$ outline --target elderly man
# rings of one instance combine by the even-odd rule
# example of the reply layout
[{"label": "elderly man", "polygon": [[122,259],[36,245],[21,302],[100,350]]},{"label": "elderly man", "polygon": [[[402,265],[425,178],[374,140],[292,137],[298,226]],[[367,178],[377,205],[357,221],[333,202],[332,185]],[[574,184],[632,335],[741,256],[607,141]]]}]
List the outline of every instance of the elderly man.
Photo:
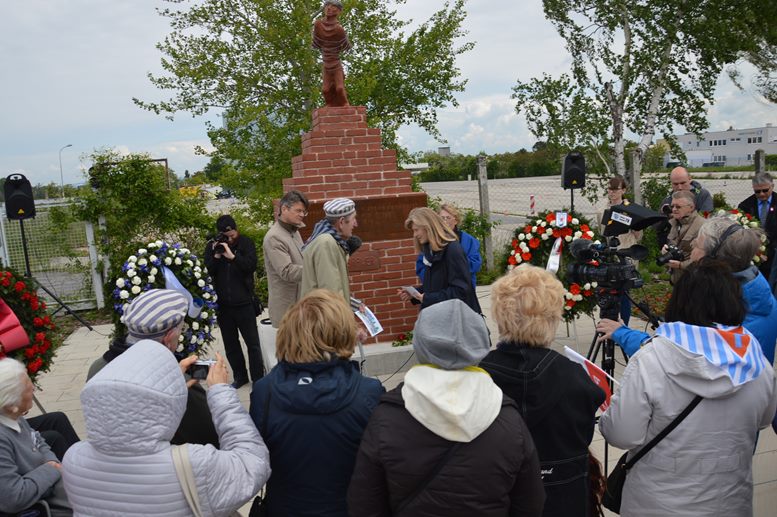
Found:
[{"label": "elderly man", "polygon": [[[748,308],[742,325],[757,338],[768,361],[773,364],[777,334],[777,302],[771,292],[765,279],[750,261],[760,246],[760,230],[746,228],[725,217],[714,217],[704,222],[694,242],[690,257],[692,262],[707,257],[726,262],[739,280],[742,287],[742,295]],[[603,319],[596,328],[603,333],[602,339],[610,337],[623,348],[624,352],[630,357],[651,337],[646,333],[631,329],[615,321]]]},{"label": "elderly man", "polygon": [[266,234],[263,241],[264,261],[268,282],[269,295],[268,299],[270,320],[274,328],[278,328],[280,322],[287,309],[298,300],[300,284],[302,278],[303,264],[302,249],[303,243],[298,230],[304,226],[303,220],[307,213],[309,206],[308,200],[303,194],[295,190],[291,190],[280,199],[278,218]]},{"label": "elderly man", "polygon": [[[136,343],[142,340],[151,340],[162,344],[172,353],[177,349],[188,308],[188,300],[178,291],[166,289],[152,289],[143,293],[133,300],[126,309],[121,319],[128,332],[122,348],[117,348],[115,340],[110,351],[93,363],[87,376],[88,381],[110,362]],[[171,441],[174,444],[193,443],[219,445],[218,437],[207,402],[206,391],[197,383],[190,380],[187,396],[186,411]],[[197,359],[194,355],[180,362],[184,365],[190,365]]]},{"label": "elderly man", "polygon": [[319,288],[328,289],[343,296],[346,302],[354,305],[351,301],[347,264],[350,248],[347,240],[352,237],[354,228],[358,226],[356,215],[356,206],[352,200],[345,198],[337,198],[326,202],[323,206],[326,217],[317,223],[312,234],[303,247],[303,270],[300,296],[305,296],[308,292]]},{"label": "elderly man", "polygon": [[768,238],[767,261],[759,266],[760,271],[767,279],[773,291],[777,293],[777,260],[773,259],[777,251],[777,195],[773,190],[773,179],[767,172],[756,173],[752,179],[752,185],[754,194],[740,203],[738,209],[758,219]]},{"label": "elderly man", "polygon": [[[704,212],[711,212],[713,209],[713,202],[711,194],[696,181],[693,181],[689,172],[683,167],[675,167],[670,173],[670,179],[673,193],[681,191],[690,191],[694,196],[694,204],[697,211]],[[664,224],[656,228],[659,246],[663,246],[666,242],[669,230],[668,225]],[[659,208],[663,211],[668,211],[671,205],[672,199],[672,194],[669,194],[662,202]]]},{"label": "elderly man", "polygon": [[[671,276],[670,280],[672,284],[676,283],[682,275],[684,270],[691,262],[690,255],[692,247],[692,242],[696,237],[705,219],[699,215],[694,204],[694,195],[688,191],[679,191],[672,194],[671,205],[672,216],[670,220],[670,229],[666,244],[676,246],[683,253],[683,260],[670,260],[667,265],[671,270]],[[668,246],[664,246],[662,252],[666,253]]]},{"label": "elderly man", "polygon": [[254,273],[257,267],[256,249],[253,240],[246,236],[240,234],[233,218],[229,214],[218,217],[216,224],[219,236],[206,245],[204,257],[205,264],[213,279],[218,299],[217,319],[223,340],[227,359],[233,372],[234,381],[231,385],[237,389],[249,382],[248,373],[238,333],[242,336],[247,348],[251,380],[255,381],[264,376],[264,368],[253,301],[254,291]]}]

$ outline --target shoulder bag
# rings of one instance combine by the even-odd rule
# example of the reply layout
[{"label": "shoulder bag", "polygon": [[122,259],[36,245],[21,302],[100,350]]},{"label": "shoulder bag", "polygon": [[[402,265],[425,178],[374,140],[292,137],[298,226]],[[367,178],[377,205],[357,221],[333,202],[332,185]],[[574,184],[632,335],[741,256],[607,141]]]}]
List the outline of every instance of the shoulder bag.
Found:
[{"label": "shoulder bag", "polygon": [[673,430],[699,404],[703,397],[698,394],[691,402],[674,420],[639,451],[635,454],[633,458],[627,460],[628,452],[623,454],[607,478],[605,491],[602,497],[602,505],[606,508],[616,513],[620,513],[620,509],[623,489],[628,471],[633,467],[636,462],[640,459]]},{"label": "shoulder bag", "polygon": [[[200,505],[198,493],[194,476],[189,457],[188,448],[188,444],[172,445],[172,457],[177,476],[187,502],[195,517],[204,517]],[[241,517],[238,511],[231,513],[231,517]]]}]

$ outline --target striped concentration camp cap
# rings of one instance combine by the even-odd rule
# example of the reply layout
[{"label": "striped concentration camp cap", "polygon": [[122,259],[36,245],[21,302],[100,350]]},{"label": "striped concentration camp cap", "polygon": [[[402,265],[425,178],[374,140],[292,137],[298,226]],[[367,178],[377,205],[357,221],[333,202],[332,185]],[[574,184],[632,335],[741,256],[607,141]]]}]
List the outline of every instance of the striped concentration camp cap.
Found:
[{"label": "striped concentration camp cap", "polygon": [[356,212],[355,202],[350,199],[346,198],[337,198],[326,202],[323,206],[326,217],[344,217]]},{"label": "striped concentration camp cap", "polygon": [[161,337],[169,330],[181,323],[186,315],[188,308],[188,303],[185,297],[177,291],[168,289],[152,289],[145,292],[132,301],[126,309],[121,319],[122,323],[127,326],[130,335],[145,339],[153,339]]}]

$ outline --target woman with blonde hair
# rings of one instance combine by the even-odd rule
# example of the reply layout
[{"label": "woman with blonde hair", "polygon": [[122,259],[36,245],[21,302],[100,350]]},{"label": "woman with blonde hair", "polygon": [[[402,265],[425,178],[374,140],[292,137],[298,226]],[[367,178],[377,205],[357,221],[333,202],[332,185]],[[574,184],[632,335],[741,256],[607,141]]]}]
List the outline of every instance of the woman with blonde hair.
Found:
[{"label": "woman with blonde hair", "polygon": [[422,283],[411,296],[407,289],[397,290],[401,300],[421,305],[421,309],[448,299],[460,299],[476,312],[480,314],[481,310],[471,279],[467,258],[454,232],[446,226],[439,215],[426,206],[412,209],[405,223],[406,228],[413,231],[415,250],[422,255],[423,267]]},{"label": "woman with blonde hair", "polygon": [[590,516],[589,455],[588,448],[593,437],[596,411],[605,399],[604,393],[588,376],[580,366],[550,348],[563,314],[564,289],[560,281],[546,270],[529,265],[521,265],[495,282],[492,287],[492,316],[497,322],[500,342],[480,364],[507,396],[515,400],[538,450],[546,496],[543,516],[574,517]]},{"label": "woman with blonde hair", "polygon": [[356,362],[350,360],[356,345],[357,326],[353,315],[342,296],[322,288],[310,292],[287,311],[280,323],[276,340],[278,364],[271,372],[254,384],[251,396],[250,415],[268,447],[273,471],[267,486],[266,504],[269,517],[290,515],[301,516],[345,517],[347,513],[346,494],[362,435],[371,414],[384,390],[379,381],[362,376]]}]

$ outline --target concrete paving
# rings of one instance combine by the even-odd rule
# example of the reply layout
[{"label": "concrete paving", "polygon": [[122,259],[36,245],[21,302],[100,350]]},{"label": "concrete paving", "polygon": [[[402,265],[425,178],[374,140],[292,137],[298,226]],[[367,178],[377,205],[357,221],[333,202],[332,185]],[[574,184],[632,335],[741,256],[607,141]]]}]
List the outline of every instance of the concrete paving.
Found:
[{"label": "concrete paving", "polygon": [[[76,430],[83,439],[87,439],[79,397],[90,364],[107,350],[112,325],[97,325],[92,332],[83,327],[71,334],[59,350],[51,371],[40,378],[40,390],[36,392],[37,399],[47,411],[63,410],[72,421]],[[755,517],[775,516],[777,505],[777,435],[769,428],[761,432],[757,449],[753,461],[754,497]],[[593,320],[584,317],[569,326],[561,324],[552,347],[560,353],[566,344],[585,356],[589,348],[594,332]],[[494,322],[490,317],[490,288],[486,286],[477,289],[479,299],[492,335],[492,341],[496,343],[497,330]],[[403,350],[407,363],[395,373],[388,373],[377,376],[389,390],[402,382],[404,371],[416,361]],[[606,444],[597,431],[590,448],[600,460],[604,461]],[[378,360],[371,357],[380,348],[386,349],[390,344],[368,345],[366,367],[369,374],[372,365],[376,365]],[[610,469],[614,466],[622,451],[609,447],[607,456]],[[250,386],[246,385],[239,390],[240,399],[248,409]],[[616,379],[620,377],[625,365],[619,352],[616,356]],[[211,349],[223,353],[223,343],[217,329],[215,343]],[[633,317],[631,327],[645,329],[646,322]],[[41,411],[35,406],[28,416],[35,416]],[[247,504],[240,512],[247,516],[249,506]]]}]

